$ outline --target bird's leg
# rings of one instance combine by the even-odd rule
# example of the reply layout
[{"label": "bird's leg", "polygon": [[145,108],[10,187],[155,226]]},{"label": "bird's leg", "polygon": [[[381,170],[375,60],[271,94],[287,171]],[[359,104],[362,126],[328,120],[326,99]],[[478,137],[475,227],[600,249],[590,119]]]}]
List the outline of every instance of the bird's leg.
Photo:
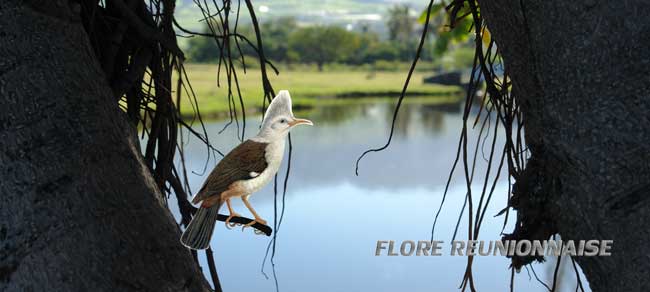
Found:
[{"label": "bird's leg", "polygon": [[246,207],[250,210],[254,217],[255,218],[254,221],[244,225],[243,228],[252,226],[253,225],[256,223],[259,223],[265,225],[267,224],[267,221],[261,218],[252,207],[248,201],[249,194],[241,197]]},{"label": "bird's leg", "polygon": [[234,223],[230,224],[229,221],[234,217],[241,217],[241,215],[237,213],[233,210],[231,205],[230,198],[226,198],[228,199],[225,199],[229,212],[229,216],[225,221],[226,228],[230,229],[238,224],[239,223]]}]

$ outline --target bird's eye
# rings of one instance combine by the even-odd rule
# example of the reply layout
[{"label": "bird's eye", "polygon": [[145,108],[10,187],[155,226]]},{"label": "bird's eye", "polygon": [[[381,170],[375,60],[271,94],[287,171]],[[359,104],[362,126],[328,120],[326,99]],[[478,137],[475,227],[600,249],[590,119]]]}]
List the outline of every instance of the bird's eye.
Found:
[{"label": "bird's eye", "polygon": [[280,123],[285,124],[283,123],[287,123],[287,120],[286,119],[282,119],[281,118]]}]

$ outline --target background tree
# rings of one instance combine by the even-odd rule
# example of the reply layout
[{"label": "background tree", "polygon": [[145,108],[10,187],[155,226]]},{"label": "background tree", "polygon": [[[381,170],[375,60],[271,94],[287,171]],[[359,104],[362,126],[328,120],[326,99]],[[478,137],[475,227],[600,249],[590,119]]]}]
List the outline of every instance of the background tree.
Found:
[{"label": "background tree", "polygon": [[[283,17],[268,21],[263,24],[264,32],[262,39],[265,46],[264,51],[266,57],[276,62],[286,62],[290,61],[289,54],[289,36],[293,31],[297,29],[297,24],[294,18],[290,17]],[[220,52],[217,43],[214,39],[203,37],[193,37],[188,42],[188,46],[187,53],[189,61],[202,63],[207,62],[217,62],[220,57]],[[241,50],[234,50],[231,55],[237,58],[241,58],[240,54],[253,57],[257,55],[256,49],[250,46],[245,45],[240,47]],[[255,32],[252,25],[239,25],[237,33],[249,39],[255,39]],[[209,25],[204,25],[203,34],[210,34],[211,32]],[[219,25],[215,23],[212,26]]]},{"label": "background tree", "polygon": [[[289,54],[290,49],[289,44],[289,37],[298,27],[296,21],[293,17],[283,17],[267,22],[264,26],[264,33],[263,38],[265,47],[264,50],[268,58],[278,62],[286,62],[290,61]],[[247,27],[249,32],[242,32],[246,35],[253,35],[250,27]],[[254,52],[251,52],[249,47],[248,55],[254,55]]]},{"label": "background tree", "polygon": [[[212,39],[204,37],[192,37],[188,42],[188,47],[186,51],[188,57],[188,61],[200,63],[212,63],[216,62],[219,58],[218,54],[219,50],[216,42]],[[206,26],[202,32],[207,34],[211,32],[209,30]]]},{"label": "background tree", "polygon": [[[265,48],[265,56],[275,62],[288,63],[296,62],[301,63],[317,63],[317,59],[322,59],[323,63],[336,62],[352,65],[372,64],[374,69],[395,70],[400,66],[392,62],[410,62],[414,56],[413,48],[417,42],[413,27],[417,23],[415,18],[408,14],[408,18],[401,20],[400,25],[408,24],[409,30],[398,26],[399,35],[398,40],[387,39],[362,24],[359,29],[347,31],[335,24],[318,26],[302,32],[305,28],[299,28],[294,18],[288,17],[269,20],[263,23],[264,31],[262,38]],[[435,60],[445,68],[467,68],[471,65],[472,57],[467,54],[456,54],[457,45],[453,50],[446,50],[449,43],[456,44],[456,37],[448,42],[444,43],[444,47],[436,49],[432,41],[427,41],[420,57],[426,61],[434,61],[434,55],[447,57],[445,61]],[[188,41],[188,58],[190,62],[217,62],[220,57],[220,51],[214,39],[194,37]],[[240,53],[249,56],[254,56],[258,53],[251,46],[243,46],[240,50],[236,50],[230,53],[238,59]],[[237,33],[251,39],[256,34],[250,26],[239,26]],[[312,50],[306,50],[307,46],[320,51],[327,51],[323,57],[316,57]],[[207,24],[202,33],[207,34],[211,33]],[[463,37],[466,44],[468,38],[464,32]],[[295,34],[292,42],[290,35]],[[465,57],[459,61],[458,56]],[[391,19],[386,24],[390,25]],[[454,54],[453,58],[448,57]]]},{"label": "background tree", "polygon": [[299,29],[290,35],[289,40],[289,44],[292,50],[296,52],[302,62],[312,62],[317,64],[319,71],[323,71],[323,65],[327,63],[344,60],[353,53],[354,50],[359,46],[357,38],[351,33],[342,28],[333,26],[312,26]]},{"label": "background tree", "polygon": [[404,4],[398,4],[388,9],[388,19],[386,23],[388,30],[388,38],[390,41],[401,42],[407,42],[413,40],[415,31],[414,27],[416,18],[411,15],[411,10],[409,6]]},{"label": "background tree", "polygon": [[367,27],[362,27],[361,31],[357,32],[353,32],[357,39],[358,47],[351,52],[347,58],[346,62],[351,64],[358,65],[372,63],[376,60],[371,56],[369,54],[374,48],[382,43],[380,39],[379,35],[373,32],[369,31]]}]

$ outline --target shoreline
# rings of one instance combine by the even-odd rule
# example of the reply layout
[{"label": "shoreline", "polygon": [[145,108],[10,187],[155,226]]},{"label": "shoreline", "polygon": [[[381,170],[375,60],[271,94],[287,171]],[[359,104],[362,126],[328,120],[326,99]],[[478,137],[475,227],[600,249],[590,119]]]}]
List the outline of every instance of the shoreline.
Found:
[{"label": "shoreline", "polygon": [[[308,97],[295,99],[293,107],[295,112],[304,112],[312,110],[316,107],[321,106],[339,106],[374,103],[381,102],[396,102],[401,92],[389,92],[383,95],[379,95],[374,93],[363,93],[352,92],[330,97],[325,96],[316,98]],[[462,101],[462,90],[457,90],[459,91],[452,94],[440,92],[435,93],[425,92],[408,92],[402,104],[424,104],[428,105],[437,104],[454,104]],[[199,109],[202,119],[207,120],[217,120],[230,117],[229,110],[203,110]],[[249,106],[245,106],[245,114],[250,115],[261,114],[261,106]],[[194,112],[181,111],[181,118],[186,119],[190,119],[196,117]],[[241,109],[238,103],[236,103],[237,114],[241,114]]]}]

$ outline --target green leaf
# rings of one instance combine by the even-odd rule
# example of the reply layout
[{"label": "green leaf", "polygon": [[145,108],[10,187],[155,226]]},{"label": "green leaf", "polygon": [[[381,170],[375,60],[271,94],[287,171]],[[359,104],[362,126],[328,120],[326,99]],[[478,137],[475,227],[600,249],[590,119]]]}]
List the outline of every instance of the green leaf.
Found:
[{"label": "green leaf", "polygon": [[[435,16],[438,12],[439,13],[446,5],[443,0],[441,3],[436,4],[432,5],[431,10],[431,17]],[[424,24],[426,20],[427,12],[427,11],[428,10],[424,9],[418,18],[418,22],[422,24]]]}]

